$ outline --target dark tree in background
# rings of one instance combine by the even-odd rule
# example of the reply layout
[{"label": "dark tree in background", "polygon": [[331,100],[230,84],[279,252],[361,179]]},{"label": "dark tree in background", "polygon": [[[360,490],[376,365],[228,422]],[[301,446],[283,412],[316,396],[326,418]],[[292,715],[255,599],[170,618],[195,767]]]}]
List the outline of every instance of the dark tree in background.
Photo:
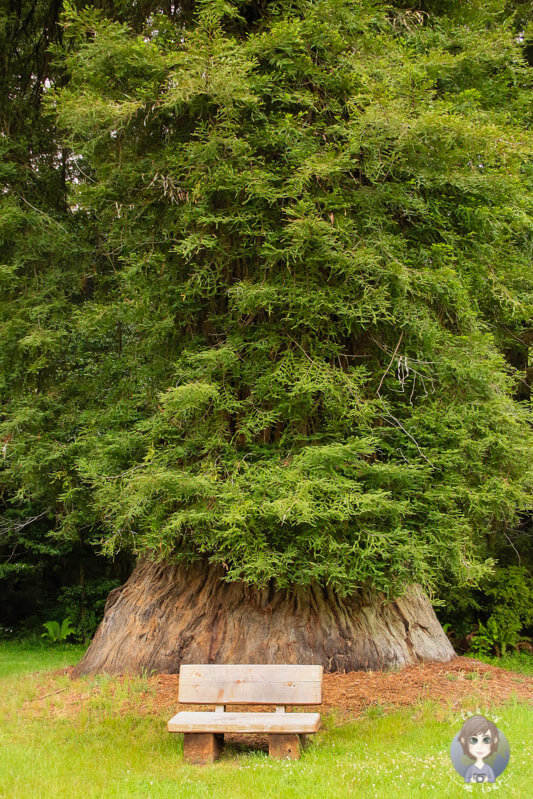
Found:
[{"label": "dark tree in background", "polygon": [[[531,491],[528,348],[531,343],[531,114],[527,8],[495,2],[397,3],[326,1],[258,3],[208,1],[185,5],[95,3],[84,9],[68,4],[58,25],[55,6],[32,4],[49,24],[30,73],[22,73],[41,26],[26,40],[20,14],[5,14],[16,28],[9,77],[0,232],[3,240],[1,334],[3,577],[52,557],[96,563],[92,548],[109,558],[138,556],[139,564],[125,587],[112,592],[104,620],[81,669],[177,668],[182,660],[316,660],[331,668],[373,667],[425,658],[447,659],[452,653],[422,590],[460,614],[476,607],[476,591],[494,591],[494,616],[502,642],[508,615],[514,619],[513,638],[530,622],[528,524]],[[497,614],[506,585],[527,600]]]}]

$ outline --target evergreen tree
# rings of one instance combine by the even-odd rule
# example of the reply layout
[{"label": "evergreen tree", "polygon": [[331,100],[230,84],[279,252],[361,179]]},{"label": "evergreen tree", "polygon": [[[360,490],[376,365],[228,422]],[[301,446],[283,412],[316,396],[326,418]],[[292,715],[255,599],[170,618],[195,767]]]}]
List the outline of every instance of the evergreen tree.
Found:
[{"label": "evergreen tree", "polygon": [[[5,316],[2,322],[4,485],[16,502],[31,502],[33,513],[53,510],[56,538],[88,534],[109,556],[123,550],[186,563],[201,558],[223,565],[228,581],[242,580],[255,586],[328,585],[342,596],[364,587],[395,594],[414,580],[437,594],[445,585],[471,586],[488,574],[506,546],[521,547],[518,524],[530,505],[530,428],[525,404],[516,400],[517,387],[527,379],[524,354],[531,339],[531,74],[504,0],[411,4],[339,0],[255,3],[208,0],[159,13],[156,5],[128,23],[118,10],[66,7],[63,36],[53,50],[58,78],[44,90],[49,119],[59,126],[70,192],[62,220],[12,200],[13,222],[4,210],[2,223],[13,250],[3,269]],[[39,247],[30,252],[18,224],[39,230]]]}]

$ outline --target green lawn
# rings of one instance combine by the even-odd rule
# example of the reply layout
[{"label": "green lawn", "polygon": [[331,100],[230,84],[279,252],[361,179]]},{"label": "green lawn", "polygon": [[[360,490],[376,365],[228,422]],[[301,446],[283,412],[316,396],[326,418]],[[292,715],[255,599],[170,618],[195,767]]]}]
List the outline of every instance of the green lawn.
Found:
[{"label": "green lawn", "polygon": [[[8,799],[61,799],[139,797],[145,799],[219,797],[290,799],[353,797],[392,799],[396,797],[464,797],[466,787],[454,770],[448,754],[451,740],[462,724],[459,711],[429,703],[386,715],[375,708],[358,719],[338,727],[333,716],[325,717],[323,728],[299,762],[273,762],[263,751],[227,749],[221,761],[203,768],[184,765],[181,754],[181,736],[168,734],[165,729],[169,711],[150,712],[155,687],[145,679],[115,680],[103,677],[71,681],[67,675],[50,673],[78,660],[82,648],[0,643],[0,699],[3,720],[0,730],[0,797]],[[500,795],[523,797],[531,794],[533,708],[517,701],[489,709],[511,744],[511,761],[495,787],[502,788]],[[477,707],[462,703],[466,712],[475,712]],[[471,787],[485,793],[491,786]]]},{"label": "green lawn", "polygon": [[14,675],[18,676],[27,673],[57,669],[74,664],[80,659],[85,650],[82,645],[62,644],[51,645],[39,639],[30,639],[19,641],[0,641],[0,679]]}]

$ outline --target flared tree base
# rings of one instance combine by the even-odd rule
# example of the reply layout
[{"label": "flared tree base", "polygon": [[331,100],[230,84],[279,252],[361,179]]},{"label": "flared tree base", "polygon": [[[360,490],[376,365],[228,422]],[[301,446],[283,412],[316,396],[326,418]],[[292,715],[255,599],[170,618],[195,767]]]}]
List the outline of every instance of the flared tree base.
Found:
[{"label": "flared tree base", "polygon": [[144,559],[135,569],[125,585],[111,592],[106,605],[104,617],[85,656],[75,670],[75,675],[103,672],[109,673],[178,672],[181,663],[297,663],[322,664],[326,671],[379,670],[427,661],[446,662],[456,655],[437,619],[428,599],[418,586],[412,585],[401,598],[388,602],[380,594],[363,592],[348,599],[339,599],[333,591],[315,586],[289,592],[271,589],[257,590],[240,583],[223,583],[221,569],[202,563],[186,568],[172,564],[156,564]]}]

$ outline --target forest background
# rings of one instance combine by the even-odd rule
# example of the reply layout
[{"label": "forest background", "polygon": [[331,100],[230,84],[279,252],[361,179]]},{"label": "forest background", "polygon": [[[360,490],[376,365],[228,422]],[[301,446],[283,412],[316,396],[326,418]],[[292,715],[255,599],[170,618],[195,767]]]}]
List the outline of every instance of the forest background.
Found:
[{"label": "forest background", "polygon": [[532,13],[529,3],[489,2],[222,1],[65,3],[54,0],[2,0],[0,15],[1,86],[0,309],[0,575],[3,634],[40,628],[44,621],[70,617],[80,641],[92,636],[109,590],[125,580],[139,555],[186,561],[205,556],[252,585],[327,584],[342,594],[366,586],[394,595],[414,579],[423,585],[458,644],[498,652],[528,636],[533,621],[530,408],[532,321]]}]

